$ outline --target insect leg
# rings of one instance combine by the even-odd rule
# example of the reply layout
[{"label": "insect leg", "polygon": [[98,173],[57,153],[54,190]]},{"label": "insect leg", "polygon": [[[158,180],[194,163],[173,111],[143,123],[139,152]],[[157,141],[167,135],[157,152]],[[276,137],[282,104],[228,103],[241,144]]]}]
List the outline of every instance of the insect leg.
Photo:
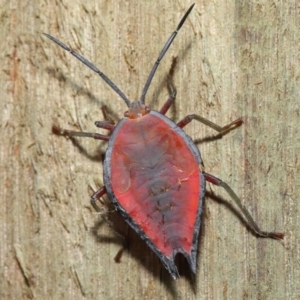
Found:
[{"label": "insect leg", "polygon": [[102,112],[104,116],[105,121],[96,121],[95,124],[98,128],[101,128],[106,129],[111,131],[115,128],[115,124],[114,120],[110,117],[108,113],[107,108],[108,107],[105,106],[101,107]]},{"label": "insect leg", "polygon": [[[124,251],[128,246],[128,240],[124,233],[117,229],[107,215],[108,214],[103,214],[103,212],[96,203],[97,200],[100,200],[101,197],[107,193],[106,188],[102,187],[96,191],[92,196],[90,200],[91,205],[92,205],[96,212],[100,214],[103,219],[116,234],[123,239],[122,247],[121,248],[116,255],[114,259],[117,263],[119,263],[121,259],[122,255]],[[109,206],[109,204],[107,203],[103,203],[107,206]],[[112,212],[108,210],[107,212]]]},{"label": "insect leg", "polygon": [[250,226],[258,236],[263,237],[278,239],[283,239],[284,235],[283,233],[275,232],[268,232],[260,230],[257,224],[245,206],[244,206],[239,198],[231,188],[224,182],[220,179],[210,174],[204,173],[204,175],[207,181],[218,186],[219,186],[223,187],[230,196],[235,202],[242,212],[247,221]]},{"label": "insect leg", "polygon": [[52,127],[52,131],[54,134],[61,135],[69,137],[79,136],[80,137],[87,137],[94,138],[94,139],[107,141],[109,140],[109,136],[104,135],[96,133],[80,132],[73,131],[64,129],[62,129],[54,125]]},{"label": "insect leg", "polygon": [[90,200],[91,204],[93,207],[97,212],[101,212],[101,211],[97,204],[96,205],[96,201],[100,199],[103,195],[107,193],[105,187],[102,187],[96,191],[92,196]]},{"label": "insect leg", "polygon": [[208,120],[201,116],[193,114],[186,116],[184,119],[177,123],[177,126],[181,128],[182,128],[192,121],[193,120],[199,121],[200,122],[210,127],[220,133],[217,135],[220,135],[221,136],[225,134],[239,126],[243,123],[243,119],[239,118],[227,125],[222,127]]},{"label": "insect leg", "polygon": [[[123,238],[124,238],[124,235],[116,230],[114,227],[112,222],[108,218],[106,213],[112,212],[116,211],[115,210],[110,202],[106,201],[104,200],[106,199],[100,200],[103,195],[107,194],[107,192],[105,186],[103,186],[94,193],[91,197],[90,202],[93,207],[97,213],[99,213],[104,220],[117,234]],[[97,199],[101,204],[103,204],[105,208],[105,210],[101,209],[96,203]]]},{"label": "insect leg", "polygon": [[101,108],[104,118],[104,120],[108,122],[112,125],[116,125],[115,124],[114,120],[110,117],[108,112],[106,104],[105,106],[104,104]]},{"label": "insect leg", "polygon": [[173,79],[174,69],[176,64],[177,58],[178,57],[173,57],[172,63],[167,79],[169,93],[169,97],[168,99],[163,106],[160,111],[161,114],[165,115],[166,113],[173,104],[176,98],[177,92],[177,91],[174,85]]},{"label": "insect leg", "polygon": [[160,110],[161,115],[162,113],[164,116],[174,102],[176,98],[177,92],[177,91],[174,85],[173,86],[173,81],[172,77],[168,77],[168,87],[170,94],[168,99]]}]

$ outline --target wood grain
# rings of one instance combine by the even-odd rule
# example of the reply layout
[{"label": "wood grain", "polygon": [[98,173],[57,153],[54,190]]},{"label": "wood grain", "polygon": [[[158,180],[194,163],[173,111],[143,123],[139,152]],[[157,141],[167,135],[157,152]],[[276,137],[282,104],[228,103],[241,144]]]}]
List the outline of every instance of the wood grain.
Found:
[{"label": "wood grain", "polygon": [[195,122],[186,127],[186,132],[197,141],[205,163],[206,171],[223,179],[235,190],[263,229],[286,232],[284,242],[257,238],[247,229],[224,191],[210,185],[206,186],[209,196],[206,201],[199,251],[197,276],[193,279],[183,259],[178,261],[181,278],[175,282],[143,242],[119,220],[118,225],[129,237],[129,250],[124,252],[119,264],[113,260],[123,241],[95,214],[89,203],[90,194],[102,185],[101,157],[107,147],[105,143],[87,139],[73,141],[51,134],[52,123],[72,130],[95,131],[94,121],[103,119],[100,108],[105,103],[116,120],[122,117],[126,107],[122,100],[95,74],[42,35],[44,31],[58,38],[93,62],[132,100],[139,97],[148,74],[161,48],[191,3],[187,1],[64,1],[32,2],[4,1],[0,2],[0,54],[1,58],[0,87],[1,134],[0,153],[0,200],[0,299],[300,299],[299,233],[300,187],[299,81],[300,7],[293,1],[223,1],[199,0],[161,64],[149,90],[146,101],[154,109],[160,108],[169,95],[164,82],[174,56],[179,56],[174,78],[178,91],[176,107],[167,115],[178,121],[188,114],[197,113],[222,126],[239,117],[243,117],[244,125],[219,140],[211,142],[206,138],[214,134],[211,129]]}]

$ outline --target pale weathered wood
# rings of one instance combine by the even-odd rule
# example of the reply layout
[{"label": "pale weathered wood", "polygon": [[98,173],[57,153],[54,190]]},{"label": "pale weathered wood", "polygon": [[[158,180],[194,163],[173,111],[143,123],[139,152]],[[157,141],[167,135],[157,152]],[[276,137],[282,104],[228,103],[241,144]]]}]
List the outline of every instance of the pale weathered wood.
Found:
[{"label": "pale weathered wood", "polygon": [[[92,190],[102,185],[101,153],[105,151],[106,144],[87,139],[78,139],[79,146],[66,139],[51,135],[52,123],[75,130],[96,131],[93,121],[102,119],[100,106],[106,103],[115,119],[121,118],[126,108],[121,99],[96,75],[71,56],[42,36],[42,32],[50,33],[89,59],[112,79],[131,100],[139,97],[147,76],[161,48],[191,3],[187,1],[79,1],[36,2],[2,1],[0,11],[1,63],[0,82],[1,132],[0,155],[1,170],[0,209],[0,299],[298,299],[300,295],[299,274],[299,212],[300,208],[299,161],[300,143],[299,124],[299,82],[300,8],[292,1],[196,1],[196,6],[161,64],[150,88],[146,101],[154,108],[160,107],[167,97],[164,79],[169,69],[172,56],[179,56],[174,78],[178,91],[176,107],[169,115],[177,121],[190,113],[198,113],[221,125],[242,116],[245,124],[218,141],[199,143],[207,171],[223,179],[238,193],[263,229],[284,231],[286,235],[284,242],[257,238],[249,232],[231,207],[207,198],[194,288],[186,263],[180,261],[182,278],[175,283],[150,250],[130,231],[130,248],[124,254],[119,265],[113,261],[122,241],[104,224],[98,224],[99,218],[90,207],[89,200]],[[213,134],[212,130],[195,122],[186,127],[187,133],[198,141]],[[228,196],[218,188],[208,185],[207,190],[228,200]]]}]

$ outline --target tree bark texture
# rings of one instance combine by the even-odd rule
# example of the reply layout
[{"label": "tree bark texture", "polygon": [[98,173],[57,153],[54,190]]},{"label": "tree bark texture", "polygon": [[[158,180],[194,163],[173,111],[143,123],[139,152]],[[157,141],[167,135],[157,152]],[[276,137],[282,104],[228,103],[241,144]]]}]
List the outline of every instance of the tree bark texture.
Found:
[{"label": "tree bark texture", "polygon": [[122,239],[92,210],[89,199],[93,192],[103,185],[102,172],[102,159],[107,143],[88,139],[67,139],[50,133],[53,124],[69,129],[105,133],[94,126],[94,121],[104,119],[100,109],[105,104],[115,120],[122,119],[126,104],[102,79],[65,51],[43,36],[43,32],[51,34],[91,61],[103,72],[132,100],[138,99],[151,68],[164,44],[192,2],[186,1],[103,1],[0,1],[0,51],[1,61],[0,84],[1,137],[0,148],[0,223],[0,299],[300,299],[299,237],[300,183],[299,81],[300,77],[300,8],[296,1],[272,1],[268,0],[232,1],[195,0],[196,5],[158,68],[146,98],[147,104],[157,111],[168,97],[166,78],[174,55],[178,57],[173,79],[178,91],[175,107],[167,115],[176,121],[191,113],[198,114],[222,126],[242,116],[244,124],[217,141],[209,138],[216,132],[195,121],[184,128],[201,149],[206,171],[224,180],[236,191],[262,229],[286,233],[283,242],[256,237],[245,225],[240,213],[223,190],[208,184],[198,255],[197,276],[192,276],[183,258],[178,259],[180,279],[174,282],[158,259],[131,229],[117,219],[115,225],[128,235],[129,245],[118,264],[113,260],[122,245]]}]

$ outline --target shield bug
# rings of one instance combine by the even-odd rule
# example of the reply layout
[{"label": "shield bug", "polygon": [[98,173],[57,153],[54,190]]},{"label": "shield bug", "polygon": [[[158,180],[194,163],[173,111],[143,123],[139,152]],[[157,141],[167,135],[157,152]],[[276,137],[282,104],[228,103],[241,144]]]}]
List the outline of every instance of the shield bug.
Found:
[{"label": "shield bug", "polygon": [[241,210],[249,225],[258,236],[278,239],[282,239],[284,234],[275,232],[267,232],[260,230],[248,211],[234,192],[226,183],[214,176],[205,172],[200,152],[190,137],[181,129],[193,120],[199,121],[217,131],[219,136],[223,135],[242,124],[242,120],[238,119],[225,126],[221,127],[202,117],[194,114],[189,115],[176,124],[164,115],[174,103],[176,96],[176,90],[170,77],[169,84],[170,95],[160,111],[154,111],[145,105],[145,97],[158,65],[172,43],[194,6],[194,3],[187,11],[172,34],[165,44],[149,74],[139,100],[131,102],[125,95],[111,80],[89,61],[52,36],[44,35],[70,53],[95,72],[122,98],[128,107],[123,117],[116,126],[108,117],[106,107],[102,108],[106,120],[94,122],[96,126],[111,131],[111,136],[96,133],[78,132],[63,129],[53,126],[54,133],[66,136],[79,136],[108,141],[108,145],[105,156],[103,177],[105,185],[93,194],[91,198],[91,203],[98,212],[99,208],[96,203],[103,195],[107,194],[114,207],[160,259],[173,278],[177,279],[179,275],[174,260],[178,253],[183,254],[187,260],[192,271],[196,274],[196,260],[199,234],[205,193],[206,181],[224,188]]}]

